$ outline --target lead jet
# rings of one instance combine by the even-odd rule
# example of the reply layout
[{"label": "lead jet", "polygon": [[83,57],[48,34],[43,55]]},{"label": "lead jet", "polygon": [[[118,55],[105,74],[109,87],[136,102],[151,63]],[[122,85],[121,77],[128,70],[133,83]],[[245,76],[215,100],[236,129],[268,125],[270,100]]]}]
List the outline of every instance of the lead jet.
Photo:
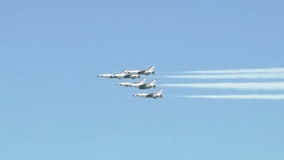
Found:
[{"label": "lead jet", "polygon": [[153,81],[149,83],[145,83],[146,79],[145,78],[143,79],[139,82],[131,83],[132,82],[127,82],[117,83],[117,86],[122,86],[131,87],[135,87],[141,89],[147,89],[154,88],[156,87],[155,82],[156,84],[156,80],[153,80]]},{"label": "lead jet", "polygon": [[149,67],[148,69],[142,70],[127,70],[125,71],[129,74],[134,74],[143,75],[141,74],[146,75],[153,74],[156,72],[154,71],[155,67],[153,66]]},{"label": "lead jet", "polygon": [[133,82],[127,82],[117,83],[117,86],[121,86],[132,87],[137,87],[138,88],[140,86],[145,84],[146,79],[145,78],[141,80],[142,81],[131,83]]},{"label": "lead jet", "polygon": [[136,74],[130,74],[125,71],[123,71],[123,72],[115,74],[102,74],[98,75],[98,77],[109,78],[116,78],[120,79],[125,78],[130,78],[134,79],[136,78],[140,78],[140,75]]},{"label": "lead jet", "polygon": [[154,93],[148,93],[150,94],[145,93],[141,93],[135,94],[133,96],[137,97],[148,98],[154,98],[154,99],[158,98],[162,98],[163,95],[162,94],[163,91],[161,90],[158,91]]}]

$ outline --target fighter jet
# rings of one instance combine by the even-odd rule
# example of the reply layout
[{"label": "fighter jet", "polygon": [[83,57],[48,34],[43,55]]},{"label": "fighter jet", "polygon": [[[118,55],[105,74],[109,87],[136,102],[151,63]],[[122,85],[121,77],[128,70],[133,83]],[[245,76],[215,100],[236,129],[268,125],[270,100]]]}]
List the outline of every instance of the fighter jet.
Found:
[{"label": "fighter jet", "polygon": [[120,79],[125,78],[130,78],[134,79],[136,78],[140,78],[140,75],[136,74],[130,74],[125,71],[123,71],[123,72],[115,74],[102,74],[98,75],[98,77],[109,78],[116,78]]},{"label": "fighter jet", "polygon": [[145,70],[127,70],[125,71],[129,74],[136,74],[141,75],[141,74],[145,75],[154,74],[155,73],[154,68],[156,67],[152,66],[147,69]]},{"label": "fighter jet", "polygon": [[156,98],[154,99],[158,98],[162,98],[162,90],[160,90],[154,93],[150,93],[148,94],[146,93],[142,93],[134,94],[133,96],[137,97],[148,98]]},{"label": "fighter jet", "polygon": [[131,87],[135,87],[141,89],[147,89],[154,88],[156,87],[155,82],[156,84],[156,80],[153,80],[153,81],[149,83],[145,83],[146,79],[145,78],[143,79],[139,82],[131,83],[132,82],[127,82],[117,83],[117,86],[122,86]]},{"label": "fighter jet", "polygon": [[131,83],[133,82],[127,82],[117,83],[117,86],[121,86],[132,87],[137,87],[138,88],[140,86],[145,84],[146,79],[145,78],[141,80],[142,81]]}]

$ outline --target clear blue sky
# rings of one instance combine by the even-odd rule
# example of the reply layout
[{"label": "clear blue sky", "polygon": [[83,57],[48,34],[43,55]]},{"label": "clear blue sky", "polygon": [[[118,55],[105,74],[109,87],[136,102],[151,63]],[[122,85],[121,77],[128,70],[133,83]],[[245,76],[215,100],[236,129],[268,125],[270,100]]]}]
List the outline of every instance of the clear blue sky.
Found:
[{"label": "clear blue sky", "polygon": [[[199,1],[95,1],[91,0],[71,1],[52,0],[46,1],[28,1],[13,0],[0,2],[0,159],[7,160],[115,160],[119,159],[124,160],[186,160],[190,159],[199,160],[268,160],[284,160],[284,115],[284,101],[224,100],[189,99],[175,98],[166,96],[181,93],[194,94],[204,92],[199,90],[164,88],[165,98],[156,100],[131,97],[139,90],[114,86],[120,80],[97,79],[96,74],[118,72],[124,69],[137,69],[155,65],[157,74],[175,71],[196,70],[283,67],[284,51],[284,13],[282,0],[249,0],[231,1],[223,0],[213,1],[209,0]],[[171,83],[170,79],[157,79],[159,83]],[[156,79],[153,76],[147,79]]]}]

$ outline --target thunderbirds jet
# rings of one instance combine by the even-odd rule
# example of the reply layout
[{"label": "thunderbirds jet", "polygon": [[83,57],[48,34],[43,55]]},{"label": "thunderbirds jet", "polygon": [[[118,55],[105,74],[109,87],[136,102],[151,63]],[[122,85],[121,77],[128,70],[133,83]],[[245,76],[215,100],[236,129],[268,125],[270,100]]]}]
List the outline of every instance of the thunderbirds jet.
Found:
[{"label": "thunderbirds jet", "polygon": [[123,72],[115,74],[102,74],[98,75],[98,77],[109,78],[116,78],[120,79],[125,78],[130,78],[134,79],[136,78],[140,78],[140,75],[136,74],[131,74],[126,72],[128,71],[123,71]]},{"label": "thunderbirds jet", "polygon": [[132,87],[138,87],[144,84],[145,84],[146,79],[145,78],[141,80],[142,81],[131,83],[133,82],[127,82],[117,83],[117,86],[121,86]]},{"label": "thunderbirds jet", "polygon": [[156,87],[155,82],[156,84],[156,80],[153,80],[153,81],[149,83],[145,83],[146,79],[145,78],[143,79],[139,82],[134,83],[126,82],[119,83],[116,85],[120,86],[133,87],[135,87],[141,89],[145,89],[154,88]]},{"label": "thunderbirds jet", "polygon": [[136,74],[141,75],[142,74],[146,75],[153,74],[155,73],[154,68],[156,67],[152,66],[147,69],[145,70],[127,70],[125,71],[129,74]]},{"label": "thunderbirds jet", "polygon": [[154,93],[148,93],[150,94],[144,93],[139,93],[132,96],[138,97],[147,98],[156,98],[154,99],[158,98],[162,98],[162,90],[160,90]]}]

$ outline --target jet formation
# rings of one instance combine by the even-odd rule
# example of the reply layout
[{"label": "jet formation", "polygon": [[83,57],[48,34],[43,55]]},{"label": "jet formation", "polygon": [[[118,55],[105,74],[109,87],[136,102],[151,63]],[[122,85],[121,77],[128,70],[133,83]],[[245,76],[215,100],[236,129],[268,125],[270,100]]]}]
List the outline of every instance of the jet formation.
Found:
[{"label": "jet formation", "polygon": [[[146,75],[146,76],[155,74],[155,68],[156,67],[152,66],[147,69],[141,70],[124,70],[123,72],[119,73],[112,74],[106,73],[108,74],[102,74],[98,75],[98,77],[114,79],[130,79],[141,78],[142,75]],[[156,80],[152,80],[151,82],[146,83],[146,78],[144,78],[138,82],[123,82],[115,84],[118,86],[131,87],[132,87],[140,89],[145,89],[156,88]],[[159,90],[159,91],[152,93],[139,93],[132,95],[136,97],[149,98],[154,98],[154,99],[158,98],[162,98],[162,90]]]}]

